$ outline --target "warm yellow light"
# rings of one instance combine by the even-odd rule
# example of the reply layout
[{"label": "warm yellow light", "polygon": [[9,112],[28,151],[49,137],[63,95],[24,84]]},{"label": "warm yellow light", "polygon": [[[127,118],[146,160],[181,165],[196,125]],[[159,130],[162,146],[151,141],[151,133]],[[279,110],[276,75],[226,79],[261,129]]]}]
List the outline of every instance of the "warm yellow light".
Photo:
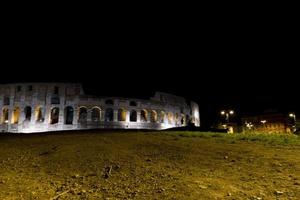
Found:
[{"label": "warm yellow light", "polygon": [[221,115],[225,115],[225,111],[221,111]]},{"label": "warm yellow light", "polygon": [[292,112],[291,114],[290,112],[289,117],[294,117],[295,116]]},{"label": "warm yellow light", "polygon": [[231,114],[234,114],[234,112],[235,111],[231,110],[230,109],[229,114],[233,115]]}]

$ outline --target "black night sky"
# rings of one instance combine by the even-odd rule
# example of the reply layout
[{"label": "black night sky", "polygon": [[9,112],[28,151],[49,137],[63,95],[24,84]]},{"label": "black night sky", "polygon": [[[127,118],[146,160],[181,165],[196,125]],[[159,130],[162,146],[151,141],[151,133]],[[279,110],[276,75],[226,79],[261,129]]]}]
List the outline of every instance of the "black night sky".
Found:
[{"label": "black night sky", "polygon": [[253,23],[249,21],[241,23],[230,23],[219,19],[206,22],[165,21],[157,23],[146,22],[140,23],[118,21],[114,23],[88,23],[84,22],[62,23],[25,24],[21,21],[11,29],[7,29],[6,36],[2,38],[4,44],[2,48],[1,83],[16,82],[58,81],[69,82],[83,82],[86,93],[104,96],[118,96],[148,98],[156,91],[162,91],[185,97],[199,103],[203,126],[209,126],[221,109],[235,109],[238,114],[261,112],[267,109],[279,109],[287,112],[294,111],[299,112],[299,106],[297,69],[299,65],[299,41],[293,26],[278,22],[274,23],[266,22]]}]

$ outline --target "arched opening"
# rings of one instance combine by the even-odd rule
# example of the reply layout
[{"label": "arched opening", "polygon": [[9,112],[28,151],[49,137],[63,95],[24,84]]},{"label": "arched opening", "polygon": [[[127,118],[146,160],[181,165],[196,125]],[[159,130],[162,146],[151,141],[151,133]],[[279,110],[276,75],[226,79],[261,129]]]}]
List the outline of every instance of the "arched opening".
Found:
[{"label": "arched opening", "polygon": [[39,106],[37,106],[35,110],[35,118],[37,122],[43,122],[44,120],[42,110],[43,109]]},{"label": "arched opening", "polygon": [[101,114],[100,116],[101,111],[98,107],[94,107],[91,112],[92,121],[95,122],[99,122],[100,120],[100,118]]},{"label": "arched opening", "polygon": [[10,97],[6,96],[5,96],[3,100],[3,105],[10,105]]},{"label": "arched opening", "polygon": [[126,121],[126,110],[122,109],[119,109],[118,112],[118,121]]},{"label": "arched opening", "polygon": [[130,106],[137,106],[137,103],[134,101],[130,101]]},{"label": "arched opening", "polygon": [[65,109],[65,124],[73,124],[73,121],[74,111],[73,107],[69,106],[68,105]]},{"label": "arched opening", "polygon": [[50,124],[55,124],[59,122],[59,108],[57,107],[55,107],[51,109],[50,120]]},{"label": "arched opening", "polygon": [[24,109],[25,116],[25,120],[27,121],[31,121],[32,109],[30,106],[26,106]]},{"label": "arched opening", "polygon": [[181,117],[181,125],[183,125],[181,126],[186,125],[186,119],[184,114],[182,112]]},{"label": "arched opening", "polygon": [[111,99],[109,99],[105,101],[105,104],[108,105],[114,105],[114,101]]},{"label": "arched opening", "polygon": [[80,107],[79,111],[79,115],[78,120],[80,123],[84,123],[87,122],[87,112],[88,114],[87,109],[86,107]]},{"label": "arched opening", "polygon": [[11,123],[14,124],[18,124],[20,116],[20,108],[19,107],[15,107],[13,111],[12,116]]},{"label": "arched opening", "polygon": [[165,113],[166,112],[162,111],[160,113],[160,123],[164,123],[165,121]]},{"label": "arched opening", "polygon": [[134,110],[133,109],[130,113],[130,121],[132,122],[136,122],[137,120],[137,112]]},{"label": "arched opening", "polygon": [[157,122],[157,112],[155,110],[151,110],[150,113],[150,121],[153,123]]},{"label": "arched opening", "polygon": [[141,110],[141,120],[140,118],[141,122],[147,122],[147,114],[148,114],[146,110]]},{"label": "arched opening", "polygon": [[3,108],[2,111],[3,117],[3,121],[1,122],[5,123],[8,123],[9,115],[9,109],[7,108]]},{"label": "arched opening", "polygon": [[107,108],[105,112],[105,121],[111,122],[112,120],[113,122],[114,116],[114,112],[112,108]]},{"label": "arched opening", "polygon": [[186,120],[186,124],[190,124],[191,122],[190,123],[190,119],[189,115],[186,115],[185,120]]},{"label": "arched opening", "polygon": [[169,112],[168,113],[168,117],[167,115],[168,119],[168,123],[171,124],[173,123],[173,113]]}]

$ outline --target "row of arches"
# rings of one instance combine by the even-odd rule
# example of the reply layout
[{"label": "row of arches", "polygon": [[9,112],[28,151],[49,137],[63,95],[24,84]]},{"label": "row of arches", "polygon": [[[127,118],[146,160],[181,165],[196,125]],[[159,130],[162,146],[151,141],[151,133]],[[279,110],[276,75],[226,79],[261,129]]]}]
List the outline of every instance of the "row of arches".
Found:
[{"label": "row of arches", "polygon": [[[15,107],[12,112],[11,121],[12,124],[18,124],[20,119],[21,114],[21,110],[20,107]],[[25,121],[31,121],[32,113],[32,109],[30,106],[26,106],[24,109],[24,115]],[[9,119],[9,109],[6,107],[2,109],[2,123],[8,123]],[[44,120],[42,116],[42,109],[39,105],[35,110],[35,117],[36,121],[41,122],[39,121],[44,121]]]},{"label": "row of arches", "polygon": [[[187,118],[184,114],[181,114],[169,112],[165,113],[164,111],[148,110],[144,109],[139,112],[140,115],[139,122],[163,123],[167,122],[171,124],[171,123],[182,124],[180,125],[186,124]],[[91,112],[90,117],[91,121],[96,123],[101,121],[103,116],[104,117],[103,121],[110,122],[114,121],[115,115],[114,109],[110,108],[105,109],[102,116],[102,110],[98,107],[94,107],[90,110],[86,107],[79,107],[78,112],[78,123],[86,123],[88,120],[88,112]],[[138,122],[138,111],[134,110],[127,111],[126,109],[121,108],[117,110],[117,118],[116,120],[121,122],[123,121]],[[74,118],[74,109],[71,105],[64,108],[64,124],[73,124]],[[54,107],[50,110],[49,123],[51,124],[55,124],[59,123],[60,113],[59,107]],[[18,107],[14,107],[11,117],[11,124],[18,124],[20,119],[21,113],[21,109]],[[43,108],[39,106],[35,108],[34,112],[35,122],[44,122],[44,113]],[[31,121],[32,115],[32,109],[29,105],[24,108],[24,121]],[[2,111],[2,123],[8,123],[9,119],[9,110],[6,106]]]}]

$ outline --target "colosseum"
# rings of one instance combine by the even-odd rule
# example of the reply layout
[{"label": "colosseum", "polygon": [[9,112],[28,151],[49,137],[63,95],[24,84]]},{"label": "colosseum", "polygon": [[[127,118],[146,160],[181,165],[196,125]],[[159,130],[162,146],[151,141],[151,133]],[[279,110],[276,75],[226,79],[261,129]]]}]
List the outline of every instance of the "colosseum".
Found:
[{"label": "colosseum", "polygon": [[187,102],[184,98],[169,94],[160,92],[156,92],[154,96],[149,99],[140,99],[117,97],[103,97],[86,95],[83,90],[82,84],[74,83],[21,83],[17,84],[1,84],[0,87],[0,132],[23,133],[27,133],[84,129],[147,129],[160,130],[169,128],[187,126],[190,122],[196,126],[200,126],[199,108],[196,102]]}]

